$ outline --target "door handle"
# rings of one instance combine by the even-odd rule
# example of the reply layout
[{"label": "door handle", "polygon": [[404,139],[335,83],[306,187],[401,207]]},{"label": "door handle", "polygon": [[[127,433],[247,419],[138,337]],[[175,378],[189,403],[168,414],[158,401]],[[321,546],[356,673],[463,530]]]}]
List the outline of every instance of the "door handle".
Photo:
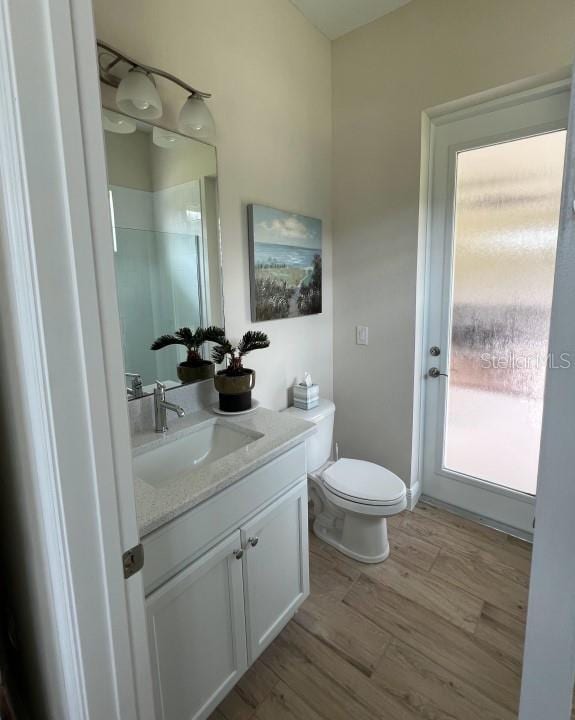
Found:
[{"label": "door handle", "polygon": [[448,377],[448,374],[440,371],[439,368],[435,367],[431,367],[428,371],[428,375],[432,378],[438,378],[441,376]]}]

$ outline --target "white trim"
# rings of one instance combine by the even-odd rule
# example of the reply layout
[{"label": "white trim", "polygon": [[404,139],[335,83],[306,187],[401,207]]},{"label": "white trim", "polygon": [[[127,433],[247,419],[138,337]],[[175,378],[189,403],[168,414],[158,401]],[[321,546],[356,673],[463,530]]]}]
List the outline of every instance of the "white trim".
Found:
[{"label": "white trim", "polygon": [[[77,75],[77,101],[81,125],[86,192],[92,237],[90,249],[91,267],[95,280],[92,312],[99,314],[101,357],[98,368],[102,373],[102,418],[108,425],[110,448],[105,451],[111,455],[116,481],[109,483],[108,505],[104,519],[111,524],[110,530],[119,531],[118,544],[106,551],[106,561],[109,573],[117,573],[116,557],[139,542],[139,532],[136,520],[130,427],[125,393],[124,366],[115,272],[111,222],[108,205],[108,185],[98,72],[92,0],[69,0],[72,10],[72,31],[74,38],[74,58]],[[151,676],[151,664],[146,622],[143,580],[141,572],[116,589],[122,594],[117,599],[118,616],[112,618],[114,638],[118,637],[117,654],[121,652],[118,681],[123,695],[121,720],[128,720],[129,714],[142,720],[155,720]]]},{"label": "white trim", "polygon": [[41,709],[46,716],[74,720],[131,720],[153,718],[142,583],[141,574],[124,582],[121,560],[122,550],[137,542],[127,409],[123,391],[123,370],[116,302],[92,14],[90,0],[0,0],[0,98],[3,121],[0,125],[0,180],[5,201],[1,209],[0,258],[5,279],[0,288],[3,316],[2,360],[9,369],[13,427],[20,447],[19,466],[26,480],[20,493],[31,496],[22,518],[26,537],[33,547],[35,617],[42,655],[37,661],[49,704]]},{"label": "white trim", "polygon": [[[81,652],[72,586],[71,570],[65,533],[58,467],[41,315],[38,299],[38,281],[36,272],[32,220],[20,116],[13,99],[18,94],[11,29],[9,0],[1,0],[0,5],[0,195],[0,267],[2,274],[0,285],[0,304],[3,309],[2,342],[11,395],[9,405],[13,412],[11,423],[19,440],[19,466],[28,472],[29,494],[31,498],[29,516],[20,520],[25,532],[33,527],[35,538],[30,539],[31,544],[37,542],[39,556],[32,571],[42,576],[36,580],[46,592],[45,618],[34,617],[32,621],[44,650],[45,668],[50,676],[40,679],[40,685],[47,693],[51,712],[64,711],[66,718],[87,718],[86,692],[80,656]],[[31,610],[40,611],[38,600],[34,597]]]},{"label": "white trim", "polygon": [[471,116],[480,113],[491,112],[496,109],[511,106],[528,99],[534,99],[547,96],[553,93],[561,92],[569,88],[571,84],[571,67],[564,67],[555,72],[536,76],[507,84],[469,96],[461,98],[427,109],[423,112],[436,125]]},{"label": "white trim", "polygon": [[407,506],[409,510],[414,510],[420,499],[422,495],[422,487],[420,482],[416,480],[415,484],[412,484],[406,491],[407,502]]},{"label": "white trim", "polygon": [[[416,283],[416,322],[414,376],[414,400],[412,454],[410,486],[423,485],[425,420],[426,414],[426,374],[429,330],[431,237],[432,179],[433,168],[431,164],[436,142],[436,129],[448,123],[511,107],[519,103],[550,97],[566,91],[570,86],[570,80],[564,69],[550,76],[541,76],[505,86],[486,92],[429,109],[422,113],[420,191],[417,276]],[[498,487],[474,478],[459,478],[470,487],[467,493],[477,490],[480,510],[486,510],[486,499],[492,491],[502,496],[502,502],[510,507],[513,500],[521,500],[525,507],[532,506],[534,501],[531,496]],[[531,525],[529,513],[517,512],[514,520],[526,531]],[[538,127],[539,131],[555,129],[555,124],[549,123]],[[462,143],[458,149],[472,145]],[[441,473],[447,477],[449,472]]]},{"label": "white trim", "polygon": [[491,482],[459,472],[452,471],[447,468],[442,468],[442,474],[447,478],[452,478],[457,480],[462,483],[466,484],[487,492],[497,494],[526,504],[532,506],[535,504],[535,496],[501,485]]},{"label": "white trim", "polygon": [[[573,435],[575,424],[575,366],[563,369],[553,368],[547,371],[538,482],[537,516],[530,588],[519,719],[524,720],[540,720],[544,718],[567,720],[571,717],[575,671],[575,564],[572,557],[575,544],[575,524],[572,517],[575,504],[575,485],[573,478],[575,463],[575,445]],[[575,304],[575,213],[575,97],[571,95],[560,226],[557,251],[549,349],[552,353],[575,347],[575,326],[573,322],[573,308]]]},{"label": "white trim", "polygon": [[421,155],[419,202],[418,237],[416,279],[415,332],[414,379],[413,396],[412,445],[410,480],[408,494],[411,510],[416,506],[418,496],[421,492],[421,478],[422,468],[425,409],[424,358],[426,356],[427,324],[426,301],[429,294],[427,279],[429,275],[429,261],[430,257],[429,242],[430,232],[429,228],[430,186],[430,161],[433,151],[433,137],[431,120],[428,114],[424,112],[421,119]]}]

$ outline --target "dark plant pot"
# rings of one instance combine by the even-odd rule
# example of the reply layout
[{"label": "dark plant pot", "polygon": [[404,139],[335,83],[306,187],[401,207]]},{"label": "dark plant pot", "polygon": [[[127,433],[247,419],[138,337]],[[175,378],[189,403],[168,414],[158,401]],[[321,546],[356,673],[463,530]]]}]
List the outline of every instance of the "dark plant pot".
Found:
[{"label": "dark plant pot", "polygon": [[210,378],[214,377],[214,371],[215,367],[213,362],[209,361],[197,361],[193,363],[189,363],[186,361],[178,365],[177,370],[178,379],[183,383],[187,383],[210,379]]},{"label": "dark plant pot", "polygon": [[214,377],[214,381],[215,387],[219,394],[219,404],[220,410],[227,412],[242,412],[251,408],[251,392],[255,385],[256,374],[254,370],[248,369],[244,369],[243,373],[239,375],[227,375],[225,371],[219,371]]}]

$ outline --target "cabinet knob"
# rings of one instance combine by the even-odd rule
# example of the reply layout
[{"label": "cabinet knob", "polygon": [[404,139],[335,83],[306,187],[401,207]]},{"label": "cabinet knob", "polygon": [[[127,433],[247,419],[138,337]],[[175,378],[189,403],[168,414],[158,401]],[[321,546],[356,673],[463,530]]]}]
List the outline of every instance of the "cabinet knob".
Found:
[{"label": "cabinet knob", "polygon": [[251,547],[255,547],[258,543],[259,541],[259,537],[255,536],[256,537],[252,537],[248,538],[248,542]]},{"label": "cabinet knob", "polygon": [[234,557],[239,560],[240,559],[243,557],[244,551],[241,549],[236,549],[238,550],[234,550],[233,553]]}]

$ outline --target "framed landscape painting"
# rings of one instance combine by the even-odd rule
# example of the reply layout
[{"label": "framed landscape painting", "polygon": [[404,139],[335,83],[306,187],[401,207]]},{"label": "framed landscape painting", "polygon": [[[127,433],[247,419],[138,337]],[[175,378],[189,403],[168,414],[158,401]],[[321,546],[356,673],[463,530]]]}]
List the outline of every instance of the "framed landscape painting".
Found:
[{"label": "framed landscape painting", "polygon": [[259,205],[248,205],[248,216],[251,286],[251,312],[253,321],[263,321],[304,316],[322,312],[322,224],[320,220]]}]

